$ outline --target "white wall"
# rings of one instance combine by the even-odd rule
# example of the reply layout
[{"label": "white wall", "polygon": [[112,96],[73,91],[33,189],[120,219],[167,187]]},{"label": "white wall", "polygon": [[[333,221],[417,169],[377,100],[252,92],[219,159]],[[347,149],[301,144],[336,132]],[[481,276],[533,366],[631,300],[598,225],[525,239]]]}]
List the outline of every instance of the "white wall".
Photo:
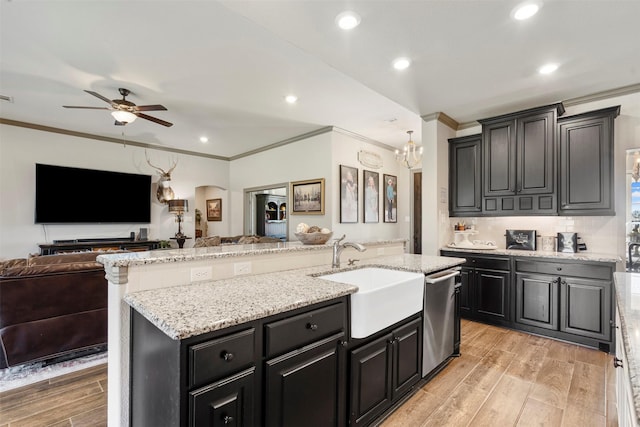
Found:
[{"label": "white wall", "polygon": [[[39,163],[153,175],[152,182],[156,183],[158,179],[157,172],[146,163],[144,149],[133,146],[128,146],[0,124],[0,259],[22,257],[39,252],[38,243],[45,243],[60,239],[110,237],[128,237],[131,232],[138,232],[140,227],[149,227],[149,239],[167,239],[176,234],[177,228],[173,215],[169,214],[166,207],[158,202],[153,193],[151,224],[126,224],[48,225],[34,224],[35,163]],[[217,183],[223,187],[228,186],[228,162],[149,149],[148,153],[152,163],[166,170],[175,158],[179,162],[172,174],[171,185],[177,197],[189,200],[190,211],[185,216],[184,230],[187,235],[194,237],[195,188],[202,184]],[[118,189],[95,188],[91,191],[102,191],[105,195],[105,208],[122,208],[117,206]],[[192,245],[193,240],[188,240],[185,246]]]},{"label": "white wall", "polygon": [[[240,159],[231,162],[230,175],[233,214],[231,234],[242,234],[242,223],[243,193],[244,189],[253,188],[286,182],[325,178],[325,215],[296,215],[291,212],[290,202],[288,224],[290,240],[295,240],[295,227],[301,222],[331,229],[335,238],[345,234],[349,240],[365,240],[403,238],[409,238],[410,214],[409,172],[395,162],[393,152],[337,131],[336,130]],[[362,169],[372,170],[380,173],[380,184],[384,173],[397,176],[399,193],[398,202],[398,223],[387,223],[367,224],[363,223],[362,203],[363,197]],[[345,165],[358,168],[359,222],[351,224],[340,224],[339,165]],[[383,167],[377,170],[363,166],[358,161],[358,153],[361,149],[379,154],[383,160]],[[382,215],[382,198],[380,204],[380,212]]]}]

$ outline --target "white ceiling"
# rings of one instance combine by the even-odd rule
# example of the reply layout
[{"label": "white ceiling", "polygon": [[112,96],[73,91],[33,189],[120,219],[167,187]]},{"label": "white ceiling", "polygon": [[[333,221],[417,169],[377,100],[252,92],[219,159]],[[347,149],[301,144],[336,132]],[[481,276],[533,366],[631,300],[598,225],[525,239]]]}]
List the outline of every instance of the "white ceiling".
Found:
[{"label": "white ceiling", "polygon": [[[414,130],[414,140],[420,142],[421,116],[441,111],[460,123],[615,89],[640,84],[640,0],[546,0],[540,12],[528,21],[514,21],[509,15],[518,1],[498,0],[414,0],[156,1],[53,1],[0,0],[0,95],[13,97],[13,102],[0,101],[0,118],[104,136],[128,140],[229,158],[332,125],[391,146],[401,146],[407,139],[406,130]],[[108,111],[65,109],[61,105],[104,106],[108,105],[82,90],[91,90],[115,100],[121,86],[133,91],[127,99],[139,105],[162,104],[169,110],[147,113],[175,124],[170,128],[140,119],[124,127],[114,125]],[[347,8],[359,12],[363,22],[349,33],[336,28],[334,17]],[[391,68],[391,61],[399,56],[411,57],[413,65],[401,73]],[[547,62],[557,62],[561,68],[551,76],[538,75],[537,68]],[[292,92],[300,98],[295,106],[285,103],[283,97]],[[204,145],[198,139],[205,134],[210,140]]]}]

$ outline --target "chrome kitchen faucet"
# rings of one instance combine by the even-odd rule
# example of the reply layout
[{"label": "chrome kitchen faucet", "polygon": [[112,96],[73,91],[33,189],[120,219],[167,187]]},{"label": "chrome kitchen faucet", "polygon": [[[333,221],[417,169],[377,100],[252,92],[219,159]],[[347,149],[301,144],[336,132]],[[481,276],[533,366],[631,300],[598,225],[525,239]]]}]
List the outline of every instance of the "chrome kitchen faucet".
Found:
[{"label": "chrome kitchen faucet", "polygon": [[340,242],[345,239],[346,235],[344,235],[339,239],[334,239],[333,246],[332,268],[340,268],[340,256],[343,250],[347,247],[351,247],[363,253],[366,249],[363,245],[353,242],[346,242],[341,244]]}]

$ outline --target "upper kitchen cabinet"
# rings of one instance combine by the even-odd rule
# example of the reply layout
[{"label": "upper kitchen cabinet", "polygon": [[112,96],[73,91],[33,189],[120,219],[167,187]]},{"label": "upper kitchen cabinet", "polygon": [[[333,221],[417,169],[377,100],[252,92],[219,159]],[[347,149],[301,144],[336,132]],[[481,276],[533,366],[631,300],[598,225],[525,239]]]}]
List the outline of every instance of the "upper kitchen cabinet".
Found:
[{"label": "upper kitchen cabinet", "polygon": [[614,119],[619,115],[620,106],[608,108],[559,119],[558,123],[560,144],[559,157],[559,195],[560,205],[558,210],[560,215],[615,215],[614,208],[613,152],[614,140]]},{"label": "upper kitchen cabinet", "polygon": [[485,215],[557,215],[557,197],[555,189],[555,171],[554,154],[557,117],[564,113],[564,106],[560,103],[527,110],[487,119],[479,120],[482,125],[483,186],[482,211]]},{"label": "upper kitchen cabinet", "polygon": [[482,135],[478,134],[457,138],[449,139],[449,184],[450,188],[449,195],[449,212],[450,216],[478,216],[482,211],[482,204],[481,197],[482,193],[481,178],[481,149]]}]

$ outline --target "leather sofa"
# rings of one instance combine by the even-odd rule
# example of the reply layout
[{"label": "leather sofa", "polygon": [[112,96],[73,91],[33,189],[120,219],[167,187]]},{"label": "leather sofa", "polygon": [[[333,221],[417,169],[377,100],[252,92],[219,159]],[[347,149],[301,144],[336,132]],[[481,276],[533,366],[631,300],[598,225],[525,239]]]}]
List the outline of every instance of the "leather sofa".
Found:
[{"label": "leather sofa", "polygon": [[0,369],[30,362],[67,359],[81,353],[104,350],[107,343],[107,295],[108,287],[103,266],[94,260],[99,253],[90,252],[75,254],[66,254],[34,257],[27,260],[11,260],[0,264]]}]

